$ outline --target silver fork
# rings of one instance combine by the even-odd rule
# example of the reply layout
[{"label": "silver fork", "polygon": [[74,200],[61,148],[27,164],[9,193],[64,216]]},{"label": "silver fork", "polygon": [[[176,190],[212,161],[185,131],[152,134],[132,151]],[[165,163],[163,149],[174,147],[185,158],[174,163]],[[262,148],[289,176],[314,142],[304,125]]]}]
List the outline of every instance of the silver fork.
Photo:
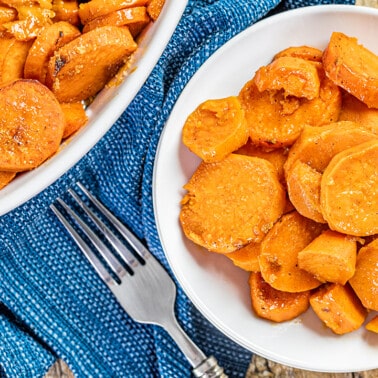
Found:
[{"label": "silver fork", "polygon": [[[166,271],[141,242],[96,198],[80,183],[76,184],[87,199],[88,205],[71,187],[68,191],[73,200],[81,209],[81,216],[59,197],[50,207],[83,252],[96,271],[112,292],[126,312],[137,322],[159,325],[166,330],[176,343],[192,366],[194,376],[198,378],[228,378],[213,356],[207,357],[194,343],[179,325],[174,314],[174,306],[176,295],[176,286]],[[67,215],[75,221],[92,245],[86,242],[72,225],[68,219]],[[93,249],[106,261],[108,268],[103,264],[97,256]],[[126,266],[121,264],[119,258],[121,258]],[[98,237],[98,233],[102,234],[103,238]],[[85,221],[82,213],[87,217]],[[93,225],[89,225],[88,218]],[[92,229],[96,227],[97,233]],[[107,243],[103,242],[105,237]],[[109,268],[113,274],[109,273]]]}]

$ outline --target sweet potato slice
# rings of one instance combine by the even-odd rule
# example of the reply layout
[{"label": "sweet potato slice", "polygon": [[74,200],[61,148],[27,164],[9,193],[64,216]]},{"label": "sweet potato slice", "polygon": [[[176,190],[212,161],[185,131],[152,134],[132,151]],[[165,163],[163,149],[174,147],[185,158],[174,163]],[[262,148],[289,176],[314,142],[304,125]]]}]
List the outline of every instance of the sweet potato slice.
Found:
[{"label": "sweet potato slice", "polygon": [[357,257],[355,273],[349,281],[350,284],[364,306],[368,309],[378,311],[378,239],[377,238],[359,250]]},{"label": "sweet potato slice", "polygon": [[127,28],[112,26],[104,26],[83,34],[59,48],[49,62],[46,78],[46,84],[53,92],[60,102],[77,102],[88,98],[95,95],[103,88],[110,78],[114,76],[122,65],[124,61],[137,47],[128,29]]},{"label": "sweet potato slice", "polygon": [[320,71],[319,75],[321,82],[319,96],[313,100],[309,100],[292,96],[285,96],[282,90],[274,93],[267,91],[260,92],[257,87],[253,79],[246,83],[239,94],[248,124],[250,137],[255,144],[270,148],[279,148],[292,145],[299,136],[305,124],[316,126],[320,126],[337,120],[338,118],[341,106],[341,95],[339,87],[325,77],[324,73]]},{"label": "sweet potato slice", "polygon": [[285,180],[284,175],[284,164],[287,158],[289,150],[288,148],[272,149],[266,149],[256,145],[248,139],[247,143],[235,151],[235,153],[251,156],[259,157],[265,159],[271,163],[276,168],[279,179],[283,184]]},{"label": "sweet potato slice", "polygon": [[79,4],[77,0],[53,0],[52,5],[52,9],[55,14],[53,21],[55,22],[64,21],[69,23],[74,26],[80,26],[79,9]]},{"label": "sweet potato slice", "polygon": [[378,166],[378,140],[371,140],[341,152],[333,157],[323,174],[321,185],[321,207],[323,216],[328,223],[331,229],[344,233],[357,236],[366,236],[378,233],[378,198],[377,194],[378,180],[377,168]]},{"label": "sweet potato slice", "polygon": [[180,220],[184,233],[189,239],[213,252],[228,253],[236,250],[251,242],[260,242],[265,235],[282,213],[285,206],[285,193],[279,181],[273,166],[263,159],[234,154],[230,154],[220,162],[208,163],[202,162],[184,188],[188,191],[182,201]]},{"label": "sweet potato slice", "polygon": [[326,223],[321,212],[320,199],[320,190],[322,174],[311,167],[307,164],[297,160],[286,174],[288,194],[291,202],[299,213],[304,216],[317,222]]},{"label": "sweet potato slice", "polygon": [[62,139],[65,139],[73,134],[88,122],[88,117],[81,102],[77,102],[75,103],[61,103],[61,107],[63,111],[65,120],[65,125],[63,134]]},{"label": "sweet potato slice", "polygon": [[371,319],[366,325],[365,328],[370,331],[376,333],[378,333],[378,315],[377,315]]},{"label": "sweet potato slice", "polygon": [[108,25],[121,26],[127,26],[134,38],[138,35],[141,31],[151,20],[147,12],[146,7],[133,7],[131,8],[125,8],[94,19],[85,24],[83,31],[84,33],[89,31],[95,28]]},{"label": "sweet potato slice", "polygon": [[5,29],[1,26],[4,23],[16,20],[17,16],[17,10],[13,8],[5,6],[0,5],[0,30],[0,31]]},{"label": "sweet potato slice", "polygon": [[249,271],[254,271],[256,272],[260,270],[259,262],[258,261],[258,257],[260,253],[260,249],[261,247],[260,243],[250,243],[245,246],[233,252],[227,253],[225,256],[231,260],[234,264],[234,265],[239,267],[244,270]]},{"label": "sweet potato slice", "polygon": [[302,250],[324,230],[324,225],[315,222],[302,216],[298,212],[294,211],[284,215],[280,219],[266,235],[261,244],[261,251],[259,257],[260,270],[264,280],[277,290],[288,292],[300,292],[310,290],[319,286],[322,283],[310,273],[299,268],[298,263],[298,253]]},{"label": "sweet potato slice", "polygon": [[300,268],[305,270],[314,275],[319,281],[337,283],[344,285],[353,275],[355,271],[357,251],[357,243],[356,238],[330,230],[326,230],[301,251],[298,253],[298,263]]},{"label": "sweet potato slice", "polygon": [[194,153],[206,162],[212,162],[219,161],[247,142],[248,136],[248,130],[244,115],[244,112],[237,97],[232,96],[227,98],[208,100],[199,105],[188,117],[183,127],[182,136],[183,143]]},{"label": "sweet potato slice", "polygon": [[0,171],[0,189],[4,188],[7,185],[15,178],[16,174],[16,172],[12,172]]},{"label": "sweet potato slice", "polygon": [[61,142],[64,126],[64,115],[58,102],[54,96],[48,88],[36,81],[22,79],[0,88],[0,109],[2,109],[2,114],[0,118],[0,170],[17,172],[32,169],[39,165],[57,151]]},{"label": "sweet potato slice", "polygon": [[150,16],[152,20],[156,21],[158,18],[162,10],[165,3],[165,0],[149,0],[148,2],[147,11]]},{"label": "sweet potato slice", "polygon": [[286,96],[304,97],[311,100],[319,96],[320,82],[317,67],[311,62],[300,58],[289,56],[282,56],[275,59],[268,65],[260,67],[257,71],[254,78],[256,86],[260,92],[267,90],[278,90],[283,89]]},{"label": "sweet potato slice", "polygon": [[0,38],[0,85],[11,82],[15,80],[23,78],[23,73],[25,61],[32,42],[30,40],[29,42],[19,41],[14,38]]},{"label": "sweet potato slice", "polygon": [[84,25],[95,18],[100,17],[121,9],[134,7],[145,6],[149,0],[92,0],[85,3],[81,3],[79,7],[79,16],[82,23]]},{"label": "sweet potato slice", "polygon": [[364,103],[356,98],[356,97],[344,91],[342,99],[342,106],[341,111],[339,117],[339,121],[351,121],[355,122],[361,126],[374,134],[378,135],[378,109],[370,108]]},{"label": "sweet potato slice", "polygon": [[54,52],[68,42],[76,38],[81,34],[78,28],[72,25],[67,22],[61,21],[48,26],[40,33],[33,43],[29,51],[25,62],[24,71],[24,77],[27,79],[34,79],[39,81],[44,85],[46,76],[49,59],[53,56]]},{"label": "sweet potato slice", "polygon": [[357,330],[363,323],[366,317],[367,312],[349,285],[342,285],[334,283],[329,283],[319,288],[310,296],[310,305],[321,321],[335,333],[341,335]]},{"label": "sweet potato slice", "polygon": [[285,292],[277,290],[272,287],[265,281],[259,272],[251,272],[249,279],[250,291],[252,307],[253,311],[260,317],[266,319],[276,322],[284,322],[295,318],[306,311],[309,307],[310,291],[294,293]]},{"label": "sweet potato slice", "polygon": [[275,55],[273,60],[282,57],[294,57],[304,59],[309,61],[318,62],[322,62],[322,59],[323,51],[314,47],[310,46],[302,45],[304,46],[292,46],[285,49],[281,51]]},{"label": "sweet potato slice", "polygon": [[362,101],[369,107],[374,108],[378,108],[378,56],[359,43],[356,37],[350,37],[340,32],[333,32],[323,55],[323,66],[328,77],[338,85]]},{"label": "sweet potato slice", "polygon": [[348,121],[341,121],[318,127],[305,126],[299,138],[290,150],[284,166],[285,172],[289,172],[296,160],[300,160],[319,172],[323,173],[331,160],[336,154],[358,144],[366,142],[373,139],[377,139],[377,136],[367,130],[354,122]]}]

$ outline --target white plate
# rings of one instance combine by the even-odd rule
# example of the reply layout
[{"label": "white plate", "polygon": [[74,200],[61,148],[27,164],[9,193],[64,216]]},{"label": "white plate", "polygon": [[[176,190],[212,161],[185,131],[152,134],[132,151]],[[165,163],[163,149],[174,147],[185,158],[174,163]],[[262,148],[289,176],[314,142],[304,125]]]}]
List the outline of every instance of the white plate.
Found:
[{"label": "white plate", "polygon": [[36,169],[18,176],[10,184],[0,191],[0,216],[29,200],[51,184],[82,158],[99,140],[110,128],[130,103],[144,83],[160,57],[181,17],[188,0],[167,0],[158,19],[148,30],[139,46],[132,65],[129,69],[129,74],[121,85],[104,90],[97,96],[95,101],[88,109],[89,122],[86,126],[66,143],[62,147],[61,151]]},{"label": "white plate", "polygon": [[344,336],[337,336],[323,326],[311,310],[295,320],[280,324],[274,324],[254,316],[250,307],[248,274],[237,268],[224,256],[207,252],[185,239],[179,225],[180,201],[184,193],[182,187],[188,180],[200,161],[181,144],[181,130],[187,116],[198,104],[207,99],[224,97],[237,94],[245,82],[252,78],[257,68],[268,63],[275,53],[286,47],[305,44],[320,48],[324,48],[332,32],[339,31],[358,38],[365,46],[378,53],[378,11],[364,7],[326,5],[299,9],[280,14],[257,23],[231,40],[213,55],[197,72],[183,91],[174,108],[162,134],[157,154],[154,175],[154,210],[163,247],[173,271],[187,295],[204,316],[226,335],[244,347],[265,357],[283,364],[314,371],[347,372],[378,368],[378,336],[362,329]]}]

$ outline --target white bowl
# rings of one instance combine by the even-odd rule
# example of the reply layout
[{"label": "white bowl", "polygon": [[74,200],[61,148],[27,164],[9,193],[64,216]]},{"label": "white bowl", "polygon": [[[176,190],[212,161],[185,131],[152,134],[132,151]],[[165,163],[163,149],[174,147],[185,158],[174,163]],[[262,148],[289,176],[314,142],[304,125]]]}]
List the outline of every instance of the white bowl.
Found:
[{"label": "white bowl", "polygon": [[68,143],[64,144],[59,152],[36,169],[20,175],[0,191],[0,216],[10,211],[33,197],[55,181],[84,156],[110,128],[130,103],[144,83],[160,57],[181,17],[188,0],[167,0],[157,21],[149,27],[139,46],[133,63],[129,69],[130,73],[120,85],[105,89],[97,95],[96,100],[88,107],[88,114],[89,120],[86,126],[71,138]]},{"label": "white bowl", "polygon": [[247,81],[252,78],[257,68],[268,63],[277,52],[287,47],[305,44],[320,48],[325,47],[333,31],[339,31],[358,38],[360,42],[378,54],[378,10],[365,7],[334,5],[325,5],[298,9],[279,14],[257,23],[234,38],[215,53],[195,74],[180,96],[163,131],[156,157],[154,176],[154,209],[160,237],[171,268],[188,296],[203,315],[228,337],[253,352],[280,363],[304,369],[327,372],[350,372],[378,368],[378,336],[362,328],[347,335],[337,336],[324,326],[311,310],[293,321],[277,324],[256,317],[251,309],[248,282],[248,273],[237,268],[224,256],[207,252],[190,242],[184,237],[179,224],[180,201],[184,193],[183,186],[189,179],[200,161],[181,143],[181,130],[187,116],[204,100],[236,95]]}]

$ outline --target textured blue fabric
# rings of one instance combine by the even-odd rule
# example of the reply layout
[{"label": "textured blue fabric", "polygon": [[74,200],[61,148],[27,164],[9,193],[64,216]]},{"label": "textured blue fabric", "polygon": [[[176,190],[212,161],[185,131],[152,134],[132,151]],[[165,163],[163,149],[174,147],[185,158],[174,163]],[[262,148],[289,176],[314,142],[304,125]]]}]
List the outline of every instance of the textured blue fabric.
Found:
[{"label": "textured blue fabric", "polygon": [[[135,99],[111,129],[87,155],[65,175],[39,195],[0,219],[0,377],[42,377],[56,357],[64,359],[77,377],[189,377],[191,368],[171,339],[159,327],[136,324],[124,312],[49,210],[48,205],[78,180],[83,181],[123,221],[141,238],[145,240],[153,254],[169,269],[157,235],[152,206],[152,173],[156,148],[162,128],[178,96],[192,75],[213,52],[236,34],[268,14],[303,6],[324,3],[339,3],[339,1],[261,0],[191,0],[188,5],[172,39],[151,75]],[[230,377],[244,377],[251,354],[225,337],[202,317],[178,286],[176,313],[183,327],[205,353],[215,355]]]}]

